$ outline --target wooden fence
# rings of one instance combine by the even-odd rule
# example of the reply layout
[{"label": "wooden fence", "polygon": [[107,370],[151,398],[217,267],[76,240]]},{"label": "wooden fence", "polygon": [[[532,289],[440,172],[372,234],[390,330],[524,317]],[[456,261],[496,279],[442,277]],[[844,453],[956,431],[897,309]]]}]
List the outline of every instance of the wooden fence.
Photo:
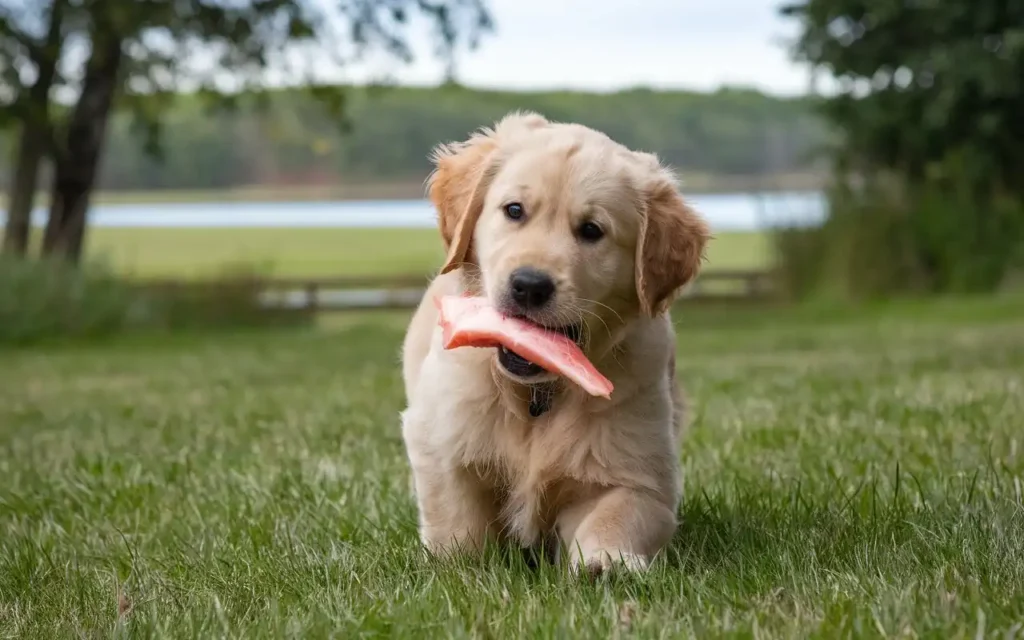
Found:
[{"label": "wooden fence", "polygon": [[[429,277],[422,275],[392,276],[313,278],[291,278],[273,279],[260,283],[262,303],[270,308],[312,311],[337,311],[363,309],[404,309],[416,307],[422,297],[429,282]],[[711,271],[702,275],[684,291],[683,296],[697,302],[755,302],[772,300],[775,296],[771,274],[763,271]]]}]

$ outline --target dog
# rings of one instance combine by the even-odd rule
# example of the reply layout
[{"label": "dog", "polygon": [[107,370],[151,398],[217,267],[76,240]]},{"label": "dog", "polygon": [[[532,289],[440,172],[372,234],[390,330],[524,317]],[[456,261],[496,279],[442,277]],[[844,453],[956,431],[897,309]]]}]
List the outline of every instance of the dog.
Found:
[{"label": "dog", "polygon": [[[533,112],[514,112],[461,142],[437,146],[433,154],[434,170],[427,182],[447,256],[410,321],[402,347],[402,368],[407,404],[400,417],[417,505],[421,543],[434,555],[479,552],[489,541],[542,549],[555,540],[554,561],[567,557],[572,570],[597,574],[621,566],[628,570],[645,570],[674,536],[682,490],[679,448],[686,418],[684,398],[675,376],[675,336],[668,310],[683,287],[698,275],[710,235],[708,225],[682,198],[673,175],[653,154],[631,150],[600,132],[579,124],[554,122]],[[573,337],[598,369],[615,384],[610,399],[594,397],[503,348],[443,349],[434,297],[465,293],[486,297],[501,311]]]}]

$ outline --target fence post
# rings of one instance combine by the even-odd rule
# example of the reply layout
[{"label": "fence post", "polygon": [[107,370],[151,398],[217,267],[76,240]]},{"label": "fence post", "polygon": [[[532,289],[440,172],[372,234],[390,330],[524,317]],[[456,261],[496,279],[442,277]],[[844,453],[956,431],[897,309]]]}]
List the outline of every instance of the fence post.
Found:
[{"label": "fence post", "polygon": [[311,281],[306,284],[305,290],[306,292],[306,309],[311,312],[315,312],[318,308],[318,286],[316,282]]}]

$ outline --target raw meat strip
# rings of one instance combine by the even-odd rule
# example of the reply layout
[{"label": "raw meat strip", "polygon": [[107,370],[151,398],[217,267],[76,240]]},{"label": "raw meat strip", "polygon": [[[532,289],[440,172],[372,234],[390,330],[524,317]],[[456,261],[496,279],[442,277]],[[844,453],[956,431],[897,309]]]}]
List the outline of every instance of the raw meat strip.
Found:
[{"label": "raw meat strip", "polygon": [[502,346],[546,370],[571,380],[591,395],[609,398],[614,387],[610,380],[603,376],[586,357],[578,345],[566,336],[523,320],[502,314],[481,297],[455,296],[442,296],[434,301],[439,311],[439,323],[443,330],[443,345],[445,349],[464,347],[493,347]]}]

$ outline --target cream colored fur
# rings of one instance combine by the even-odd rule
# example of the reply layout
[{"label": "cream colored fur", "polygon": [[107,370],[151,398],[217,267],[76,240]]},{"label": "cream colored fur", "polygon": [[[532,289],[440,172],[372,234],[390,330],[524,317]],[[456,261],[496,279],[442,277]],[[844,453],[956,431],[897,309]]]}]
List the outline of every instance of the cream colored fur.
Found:
[{"label": "cream colored fur", "polygon": [[[573,566],[599,572],[618,563],[633,570],[647,567],[673,536],[681,488],[678,454],[684,419],[683,399],[675,378],[675,338],[667,310],[678,290],[698,273],[708,235],[706,224],[682,201],[672,176],[653,155],[631,151],[601,133],[579,125],[551,123],[539,115],[515,113],[462,143],[440,147],[435,154],[436,170],[430,180],[430,196],[438,210],[440,230],[448,253],[446,263],[411,320],[403,348],[403,372],[408,406],[402,414],[403,435],[412,469],[423,544],[434,553],[478,550],[488,538],[529,547],[557,535]],[[588,358],[616,385],[610,400],[588,396],[576,386],[560,380],[549,411],[536,419],[528,416],[528,387],[497,364],[495,349],[442,349],[433,297],[469,291],[498,302],[512,270],[527,264],[554,276],[558,291],[544,323],[582,321]],[[583,220],[597,223],[606,234],[599,242],[582,242],[576,232]],[[508,221],[502,208],[512,201],[523,203],[525,221]]]}]

